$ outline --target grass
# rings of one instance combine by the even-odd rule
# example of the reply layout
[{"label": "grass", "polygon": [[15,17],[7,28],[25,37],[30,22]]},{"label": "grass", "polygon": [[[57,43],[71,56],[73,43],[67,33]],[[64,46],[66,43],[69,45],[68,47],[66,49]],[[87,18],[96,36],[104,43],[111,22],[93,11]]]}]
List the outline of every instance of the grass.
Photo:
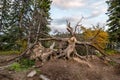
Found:
[{"label": "grass", "polygon": [[[26,70],[33,66],[35,63],[35,61],[34,60],[30,60],[25,58],[21,59],[20,61],[16,62],[15,62],[10,66],[8,68],[9,70],[18,71]],[[11,55],[20,54],[22,52],[18,51],[0,51],[0,55]]]},{"label": "grass", "polygon": [[114,61],[108,61],[110,62],[107,62],[113,66],[115,66],[117,63]]},{"label": "grass", "polygon": [[20,71],[27,70],[32,67],[35,63],[35,61],[27,59],[23,59],[18,62],[14,62],[11,66],[8,67],[9,70],[18,71],[16,72]]},{"label": "grass", "polygon": [[20,71],[22,70],[21,66],[18,62],[14,62],[11,66],[8,67],[9,70]]},{"label": "grass", "polygon": [[16,54],[20,54],[22,52],[18,51],[14,51],[10,50],[12,51],[0,51],[0,55],[9,55]]},{"label": "grass", "polygon": [[115,50],[108,49],[106,50],[105,50],[108,55],[112,55],[117,54],[117,51]]}]

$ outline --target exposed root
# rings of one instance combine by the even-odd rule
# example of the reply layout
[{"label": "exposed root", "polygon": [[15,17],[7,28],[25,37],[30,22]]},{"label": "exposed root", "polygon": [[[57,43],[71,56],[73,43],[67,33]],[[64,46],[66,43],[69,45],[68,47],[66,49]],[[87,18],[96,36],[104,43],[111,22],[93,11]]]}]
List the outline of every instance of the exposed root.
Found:
[{"label": "exposed root", "polygon": [[[44,39],[44,38],[41,39],[40,37],[38,40],[38,35],[37,33],[36,39],[33,45],[29,47],[20,55],[11,59],[9,59],[5,61],[2,62],[5,63],[5,62],[8,63],[8,62],[20,60],[22,58],[27,56],[27,58],[37,60],[35,59],[39,59],[41,62],[45,62],[51,59],[51,57],[60,58],[64,58],[71,59],[71,56],[72,55],[76,55],[75,56],[78,57],[78,59],[75,58],[76,61],[81,62],[88,65],[90,68],[90,63],[89,65],[86,61],[88,60],[85,58],[84,58],[78,54],[77,53],[76,48],[75,50],[76,45],[82,46],[84,45],[86,49],[85,48],[87,55],[87,57],[89,53],[87,52],[91,49],[88,48],[89,46],[94,49],[100,52],[102,55],[103,56],[102,58],[103,60],[107,60],[108,58],[107,59],[105,58],[104,57],[108,56],[105,54],[103,49],[100,49],[102,48],[97,45],[96,47],[93,43],[94,43],[94,39],[97,37],[100,32],[100,29],[97,33],[91,40],[92,41],[86,42],[88,41],[82,42],[77,40],[76,37],[75,33],[78,26],[82,19],[76,24],[75,29],[75,30],[71,27],[70,22],[67,22],[67,29],[71,36],[70,38],[61,38],[53,37]],[[61,42],[65,42],[69,44],[64,48],[65,49],[60,48],[58,48],[62,50],[61,51],[57,50],[57,51],[53,49],[55,45],[55,41],[49,48],[46,48],[39,43],[38,41],[47,41],[45,40],[49,41],[53,40],[56,41],[60,41],[57,43]],[[39,30],[38,31],[39,33]],[[75,57],[73,56],[72,57]]]},{"label": "exposed root", "polygon": [[92,68],[92,66],[89,62],[82,60],[78,58],[73,57],[73,61],[74,60],[78,62],[86,65],[90,68]]},{"label": "exposed root", "polygon": [[76,50],[74,50],[74,55],[82,60],[88,61],[86,59],[86,58],[83,57],[78,54]]}]

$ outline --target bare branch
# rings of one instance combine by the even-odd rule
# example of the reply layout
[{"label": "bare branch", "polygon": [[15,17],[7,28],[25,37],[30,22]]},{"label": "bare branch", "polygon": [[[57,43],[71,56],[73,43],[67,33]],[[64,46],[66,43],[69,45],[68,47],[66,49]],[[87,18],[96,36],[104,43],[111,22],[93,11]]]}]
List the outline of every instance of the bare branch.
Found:
[{"label": "bare branch", "polygon": [[69,38],[58,38],[52,37],[54,38],[41,38],[38,40],[43,41],[47,41],[51,40],[60,41],[66,41],[64,42],[68,41]]},{"label": "bare branch", "polygon": [[69,31],[72,36],[75,35],[73,33],[73,29],[70,25],[70,23],[67,19],[66,21],[67,23],[67,27],[68,33]]},{"label": "bare branch", "polygon": [[82,17],[77,23],[75,26],[74,35],[76,31],[78,26],[82,26],[78,24],[83,20],[84,17],[82,15]]},{"label": "bare branch", "polygon": [[95,46],[90,42],[83,42],[77,41],[76,44],[81,45],[85,45],[85,44],[94,48],[100,52],[103,56],[107,56],[103,50],[96,46]]},{"label": "bare branch", "polygon": [[35,43],[39,42],[38,41],[39,34],[40,32],[40,27],[41,29],[40,25],[41,27],[40,22],[37,30]]},{"label": "bare branch", "polygon": [[53,42],[53,43],[50,47],[50,49],[53,49],[55,45],[55,42]]}]

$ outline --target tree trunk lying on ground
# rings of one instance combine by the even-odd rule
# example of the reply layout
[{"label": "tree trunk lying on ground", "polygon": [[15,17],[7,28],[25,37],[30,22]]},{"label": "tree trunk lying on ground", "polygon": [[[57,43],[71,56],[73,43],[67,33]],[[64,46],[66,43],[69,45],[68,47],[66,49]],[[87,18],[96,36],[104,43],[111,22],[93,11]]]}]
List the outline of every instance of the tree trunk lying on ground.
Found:
[{"label": "tree trunk lying on ground", "polygon": [[[53,47],[51,48],[46,48],[41,45],[41,43],[36,44],[33,49],[32,51],[34,52],[30,55],[30,59],[37,59],[37,58],[42,61],[44,61],[42,62],[49,60],[47,59],[51,59],[51,57],[58,58],[64,58],[62,57],[69,59],[72,57],[76,56],[77,57],[84,60],[86,59],[84,58],[78,54],[75,47],[76,47],[76,45],[82,46],[84,45],[86,49],[87,55],[89,54],[88,51],[88,47],[94,48],[90,50],[94,50],[94,49],[98,51],[102,56],[102,57],[106,57],[107,56],[104,52],[104,50],[98,46],[96,46],[92,43],[94,43],[91,39],[91,42],[81,42],[77,40],[75,35],[76,31],[76,29],[79,25],[78,26],[79,22],[76,24],[75,29],[74,31],[72,27],[71,27],[69,22],[67,22],[67,29],[71,36],[70,38],[61,38],[53,37],[49,38],[39,39],[39,41],[56,41],[57,43],[61,42],[65,42],[69,45],[66,46],[66,48],[61,48],[60,46],[60,48],[56,50],[57,49],[54,49],[55,44],[51,46]],[[93,38],[93,39],[96,38],[97,34],[98,35],[100,31],[99,29],[98,32]],[[106,58],[101,58],[104,59]],[[63,45],[62,47],[64,47]],[[60,45],[61,47],[61,44]]]},{"label": "tree trunk lying on ground", "polygon": [[[39,38],[39,41],[37,37],[35,43],[28,48],[20,55],[12,59],[8,60],[5,61],[7,62],[17,60],[21,59],[21,58],[26,56],[26,54],[28,58],[33,59],[37,59],[43,62],[47,61],[54,58],[56,59],[59,58],[63,58],[70,59],[71,57],[75,57],[75,56],[83,60],[87,60],[86,59],[79,55],[77,52],[75,47],[77,46],[75,45],[84,46],[85,46],[87,54],[87,55],[89,54],[88,51],[88,47],[91,47],[91,50],[95,49],[96,50],[100,52],[98,53],[101,53],[103,57],[104,57],[108,56],[104,53],[104,49],[103,51],[99,46],[96,46],[92,43],[95,43],[91,40],[90,42],[81,42],[77,40],[75,35],[76,31],[76,29],[79,25],[79,22],[76,24],[75,29],[74,31],[73,29],[70,25],[70,22],[67,22],[67,29],[71,36],[70,38],[64,38],[52,37],[52,36],[49,38]],[[57,43],[61,42],[65,42],[69,45],[66,46],[66,48],[61,48],[61,47],[58,49],[54,49],[55,43],[54,43],[49,47],[51,48],[46,48],[43,46],[42,45],[40,42],[41,41],[56,41]],[[92,38],[94,38],[99,34],[99,30],[98,33]],[[104,59],[106,58],[101,58]],[[62,47],[64,47],[63,45]]]}]

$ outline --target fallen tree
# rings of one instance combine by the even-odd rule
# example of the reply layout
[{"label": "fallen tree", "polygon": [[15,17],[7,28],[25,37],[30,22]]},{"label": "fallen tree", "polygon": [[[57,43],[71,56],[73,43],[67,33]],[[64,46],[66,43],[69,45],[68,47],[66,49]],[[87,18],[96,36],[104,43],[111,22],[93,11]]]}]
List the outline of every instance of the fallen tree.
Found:
[{"label": "fallen tree", "polygon": [[[75,46],[77,45],[81,46],[81,45],[85,46],[87,54],[88,55],[89,53],[88,52],[89,48],[88,47],[94,48],[92,49],[91,50],[95,49],[94,50],[100,51],[98,52],[103,55],[102,56],[102,57],[106,57],[107,56],[104,51],[103,49],[98,46],[96,46],[92,43],[94,43],[94,39],[97,37],[100,32],[100,30],[98,30],[98,31],[91,40],[92,41],[86,42],[87,41],[82,42],[77,40],[76,37],[76,31],[78,26],[82,26],[78,24],[80,23],[82,19],[75,25],[74,29],[75,28],[74,30],[72,26],[71,28],[70,22],[67,21],[67,31],[70,33],[71,37],[67,38],[60,38],[51,36],[50,38],[40,38],[37,42],[32,51],[33,52],[30,56],[30,59],[37,59],[37,58],[42,61],[45,62],[43,61],[47,61],[47,59],[54,56],[54,58],[64,58],[62,57],[69,59],[72,57],[76,56],[80,58],[80,59],[84,59],[82,56],[77,53]],[[56,41],[57,43],[62,42],[68,43],[67,44],[66,48],[63,48],[62,49],[63,45],[59,44],[59,46],[62,46],[62,47],[58,47],[60,48],[56,50],[55,48],[54,50],[55,43],[53,46],[52,44],[52,49],[50,45],[50,48],[46,48],[41,45],[40,41]]]},{"label": "fallen tree", "polygon": [[[89,51],[92,50],[93,50],[95,51],[93,52],[98,51],[102,56],[99,58],[106,59],[107,56],[104,51],[101,47],[93,44],[94,43],[94,39],[97,37],[100,32],[100,30],[97,30],[99,31],[95,34],[97,35],[94,35],[92,39],[87,42],[88,41],[78,41],[76,37],[76,33],[77,27],[82,26],[80,25],[79,25],[82,19],[75,25],[74,29],[75,28],[74,30],[72,26],[71,28],[70,22],[67,21],[67,28],[66,28],[69,33],[70,33],[70,37],[68,38],[63,38],[52,36],[51,36],[48,38],[38,38],[38,34],[36,34],[36,39],[34,43],[35,44],[33,44],[29,47],[20,55],[12,59],[9,59],[3,62],[8,62],[12,61],[19,60],[24,57],[26,57],[33,60],[34,58],[34,60],[38,60],[42,62],[49,61],[47,60],[54,59],[59,59],[61,58],[70,59],[74,57],[77,57],[81,59],[81,60],[85,60],[87,59],[82,57],[84,56],[81,56],[81,55],[77,53],[77,51],[75,47],[76,47],[77,44],[79,48],[79,46],[84,46],[87,54],[86,56],[90,55],[89,54]],[[53,43],[49,48],[45,48],[41,43],[41,41],[53,41]],[[55,45],[55,43],[59,43],[59,47],[58,49],[54,49]],[[66,47],[63,47],[65,46],[60,43],[67,43]],[[39,33],[39,28],[38,31]]]}]

